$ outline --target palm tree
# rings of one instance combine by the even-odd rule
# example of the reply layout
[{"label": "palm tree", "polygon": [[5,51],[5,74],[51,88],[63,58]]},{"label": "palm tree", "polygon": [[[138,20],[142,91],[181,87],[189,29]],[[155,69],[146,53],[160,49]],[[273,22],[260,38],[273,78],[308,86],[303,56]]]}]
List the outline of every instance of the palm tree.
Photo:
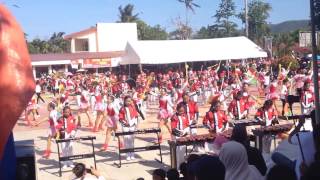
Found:
[{"label": "palm tree", "polygon": [[200,5],[197,4],[192,1],[194,0],[177,0],[180,2],[184,4],[185,5],[186,13],[186,26],[188,26],[188,13],[190,9],[193,13],[195,13],[195,9],[194,9],[195,7],[200,8]]},{"label": "palm tree", "polygon": [[138,20],[139,20],[138,15],[140,14],[138,13],[134,15],[133,16],[134,5],[130,4],[127,4],[123,9],[122,6],[119,6],[119,19],[121,19],[117,22],[134,22]]}]

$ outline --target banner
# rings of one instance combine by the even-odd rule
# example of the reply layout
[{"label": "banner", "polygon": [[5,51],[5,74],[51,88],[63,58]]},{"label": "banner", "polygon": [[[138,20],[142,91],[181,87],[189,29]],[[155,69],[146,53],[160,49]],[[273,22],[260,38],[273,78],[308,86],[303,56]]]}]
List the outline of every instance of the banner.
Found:
[{"label": "banner", "polygon": [[106,67],[110,67],[112,66],[112,62],[111,58],[106,58],[102,59],[84,59],[83,64],[83,68],[95,68]]}]

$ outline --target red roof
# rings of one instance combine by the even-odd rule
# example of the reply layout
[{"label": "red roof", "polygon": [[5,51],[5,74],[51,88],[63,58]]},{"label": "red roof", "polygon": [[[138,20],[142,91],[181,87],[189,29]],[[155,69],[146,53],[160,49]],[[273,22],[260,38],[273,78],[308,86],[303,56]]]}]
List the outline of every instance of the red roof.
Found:
[{"label": "red roof", "polygon": [[88,52],[70,53],[64,53],[46,54],[31,54],[31,61],[35,62],[36,61],[41,61],[60,60],[67,60],[86,59],[94,59],[113,58],[120,57],[124,55],[124,51],[112,51],[108,52]]},{"label": "red roof", "polygon": [[64,36],[64,39],[72,39],[72,38],[81,36],[86,35],[93,32],[96,32],[96,27],[90,27],[90,28],[77,32],[69,34]]}]

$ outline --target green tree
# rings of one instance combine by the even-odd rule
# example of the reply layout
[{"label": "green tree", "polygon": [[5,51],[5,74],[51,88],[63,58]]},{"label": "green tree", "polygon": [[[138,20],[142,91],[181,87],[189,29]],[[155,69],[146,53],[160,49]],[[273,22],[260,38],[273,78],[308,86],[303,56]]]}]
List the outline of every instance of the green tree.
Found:
[{"label": "green tree", "polygon": [[[260,0],[252,0],[248,5],[248,14],[249,34],[249,38],[254,41],[261,44],[262,40],[264,36],[269,34],[270,33],[270,29],[268,25],[267,20],[269,17],[269,13],[272,9],[271,5],[268,3],[264,2]],[[243,23],[245,23],[245,14],[240,12],[239,16]]]},{"label": "green tree", "polygon": [[50,46],[50,53],[61,53],[70,52],[70,42],[64,39],[63,36],[66,34],[63,32],[57,32],[59,33],[54,33],[47,42]]},{"label": "green tree", "polygon": [[138,17],[139,15],[139,13],[133,14],[134,9],[134,5],[132,4],[127,4],[123,9],[122,6],[119,6],[118,11],[119,9],[119,19],[121,19],[117,22],[135,22],[140,19]]},{"label": "green tree", "polygon": [[194,0],[177,0],[180,2],[184,4],[185,8],[185,23],[180,29],[178,28],[176,32],[181,33],[183,30],[184,32],[182,33],[187,33],[186,36],[188,37],[184,38],[186,37],[183,38],[188,39],[191,35],[191,30],[190,32],[191,27],[189,25],[189,13],[190,9],[194,14],[195,12],[195,7],[200,8],[200,5],[199,5],[195,3],[194,4]]},{"label": "green tree", "polygon": [[184,24],[180,26],[175,30],[169,33],[169,39],[176,40],[184,40],[189,38],[192,33],[192,28],[189,27]]},{"label": "green tree", "polygon": [[274,52],[276,56],[282,57],[288,55],[290,55],[292,50],[297,43],[299,43],[299,30],[298,30],[291,32],[279,33],[273,34],[273,40]]},{"label": "green tree", "polygon": [[70,52],[70,42],[66,40],[63,39],[64,32],[58,32],[60,33],[55,33],[47,40],[41,40],[40,38],[36,38],[29,42],[27,42],[28,48],[30,54],[38,54],[57,53],[63,53]]},{"label": "green tree", "polygon": [[144,22],[140,20],[137,21],[138,35],[138,39],[141,40],[165,40],[168,38],[168,34],[165,29],[163,29],[160,25],[156,25],[152,27],[148,25]]},{"label": "green tree", "polygon": [[220,4],[219,5],[219,9],[215,12],[217,13],[213,16],[214,18],[215,16],[217,25],[216,26],[217,30],[219,30],[223,37],[227,36],[233,36],[236,31],[236,27],[237,27],[236,23],[230,21],[230,17],[231,18],[236,16],[235,6],[235,2],[234,4],[233,0],[221,0]]}]

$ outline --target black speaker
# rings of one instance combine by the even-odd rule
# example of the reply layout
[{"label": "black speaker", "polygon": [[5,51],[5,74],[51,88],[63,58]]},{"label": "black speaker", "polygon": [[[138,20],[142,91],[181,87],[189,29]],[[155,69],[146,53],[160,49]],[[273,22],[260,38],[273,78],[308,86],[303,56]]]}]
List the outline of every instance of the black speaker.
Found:
[{"label": "black speaker", "polygon": [[33,140],[25,140],[23,141],[16,141],[15,143],[16,157],[16,168],[17,166],[16,173],[16,180],[35,180],[37,179],[36,172],[36,168],[35,163],[36,161],[35,157],[34,142]]}]

